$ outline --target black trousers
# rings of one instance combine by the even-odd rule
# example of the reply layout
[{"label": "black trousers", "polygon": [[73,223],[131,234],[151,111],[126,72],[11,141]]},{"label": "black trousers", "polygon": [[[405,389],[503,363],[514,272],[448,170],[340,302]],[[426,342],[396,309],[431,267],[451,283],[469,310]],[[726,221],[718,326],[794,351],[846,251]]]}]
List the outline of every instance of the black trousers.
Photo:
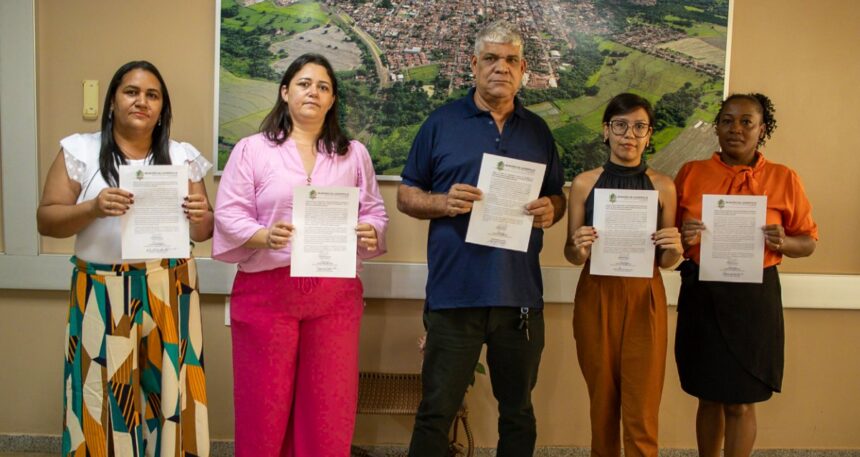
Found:
[{"label": "black trousers", "polygon": [[422,372],[423,386],[423,398],[416,417],[408,456],[413,457],[442,457],[446,455],[449,430],[473,376],[483,345],[487,345],[487,360],[493,392],[499,406],[497,457],[528,457],[533,455],[536,438],[536,423],[531,400],[531,393],[536,383],[541,354],[544,346],[544,325],[542,309],[530,309],[528,315],[528,334],[520,327],[521,315],[520,308],[466,308],[429,311],[424,312],[424,324],[428,333]]}]

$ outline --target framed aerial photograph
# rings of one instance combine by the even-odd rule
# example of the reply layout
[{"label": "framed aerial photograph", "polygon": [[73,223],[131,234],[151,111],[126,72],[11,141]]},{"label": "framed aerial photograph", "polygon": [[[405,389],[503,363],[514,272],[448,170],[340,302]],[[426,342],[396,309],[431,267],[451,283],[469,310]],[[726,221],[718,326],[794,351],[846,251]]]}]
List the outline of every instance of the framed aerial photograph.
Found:
[{"label": "framed aerial photograph", "polygon": [[517,24],[525,37],[524,54],[529,67],[519,97],[527,107],[547,121],[555,138],[567,180],[584,170],[601,165],[608,155],[602,140],[601,116],[607,101],[620,92],[634,92],[652,101],[658,118],[647,159],[651,166],[672,176],[688,160],[708,157],[718,147],[712,122],[724,93],[729,0],[501,0],[490,2],[471,0],[348,0],[344,1],[222,0],[217,5],[216,120],[217,170],[222,170],[233,146],[240,138],[255,133],[277,98],[279,78],[294,58],[309,51],[325,55],[334,65],[339,84],[342,122],[350,136],[368,145],[379,179],[398,178],[418,128],[429,113],[442,104],[462,96],[474,82],[469,65],[477,30],[490,20],[505,19]]}]

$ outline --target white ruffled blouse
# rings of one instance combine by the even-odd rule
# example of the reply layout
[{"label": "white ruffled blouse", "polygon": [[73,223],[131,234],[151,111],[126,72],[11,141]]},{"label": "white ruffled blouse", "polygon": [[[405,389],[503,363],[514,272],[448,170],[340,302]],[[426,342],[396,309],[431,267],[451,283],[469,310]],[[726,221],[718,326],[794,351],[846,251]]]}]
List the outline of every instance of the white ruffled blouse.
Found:
[{"label": "white ruffled blouse", "polygon": [[[65,138],[60,141],[64,156],[68,176],[81,185],[82,190],[77,199],[79,203],[96,198],[101,190],[109,186],[102,176],[99,166],[99,153],[101,145],[101,132],[96,133],[74,134]],[[118,217],[106,217],[97,219],[77,234],[75,245],[75,255],[82,260],[102,264],[117,264],[131,261],[122,259],[120,222]],[[190,143],[182,143],[171,140],[169,148],[171,164],[187,163],[190,182],[200,182],[213,165]],[[128,163],[133,165],[150,163],[148,158],[139,160],[129,160]]]}]

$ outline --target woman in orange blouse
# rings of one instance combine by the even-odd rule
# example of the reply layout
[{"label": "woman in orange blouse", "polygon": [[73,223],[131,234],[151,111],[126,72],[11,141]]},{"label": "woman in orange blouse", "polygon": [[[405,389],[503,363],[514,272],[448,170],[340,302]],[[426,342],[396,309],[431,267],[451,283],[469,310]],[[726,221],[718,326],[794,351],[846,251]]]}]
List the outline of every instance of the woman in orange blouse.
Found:
[{"label": "woman in orange blouse", "polygon": [[[797,174],[788,167],[768,161],[758,149],[771,135],[776,126],[772,102],[763,94],[735,94],[724,101],[716,118],[716,131],[721,149],[709,159],[686,163],[675,178],[678,197],[678,219],[686,260],[681,266],[682,284],[679,300],[675,352],[682,389],[699,399],[696,425],[699,456],[718,457],[724,444],[726,457],[750,456],[756,434],[755,403],[769,399],[774,391],[780,392],[782,379],[784,335],[780,285],[776,267],[784,256],[803,257],[811,255],[816,245],[818,230],[811,214],[811,207]],[[699,246],[702,231],[706,228],[701,220],[702,194],[767,195],[766,224],[763,228],[765,244],[763,283],[700,282],[698,278]]]}]

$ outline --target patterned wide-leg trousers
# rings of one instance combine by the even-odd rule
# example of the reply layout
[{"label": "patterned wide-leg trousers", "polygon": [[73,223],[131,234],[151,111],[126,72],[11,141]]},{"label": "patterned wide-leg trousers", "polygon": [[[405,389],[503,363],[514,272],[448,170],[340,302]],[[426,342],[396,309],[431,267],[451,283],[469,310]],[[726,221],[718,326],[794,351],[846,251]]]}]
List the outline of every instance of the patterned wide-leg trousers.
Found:
[{"label": "patterned wide-leg trousers", "polygon": [[62,450],[64,456],[175,457],[209,456],[208,409],[203,364],[202,333],[196,265],[193,259],[166,259],[137,264],[100,265],[81,261],[73,257],[74,269],[72,277],[68,321],[66,332],[64,423]]}]

